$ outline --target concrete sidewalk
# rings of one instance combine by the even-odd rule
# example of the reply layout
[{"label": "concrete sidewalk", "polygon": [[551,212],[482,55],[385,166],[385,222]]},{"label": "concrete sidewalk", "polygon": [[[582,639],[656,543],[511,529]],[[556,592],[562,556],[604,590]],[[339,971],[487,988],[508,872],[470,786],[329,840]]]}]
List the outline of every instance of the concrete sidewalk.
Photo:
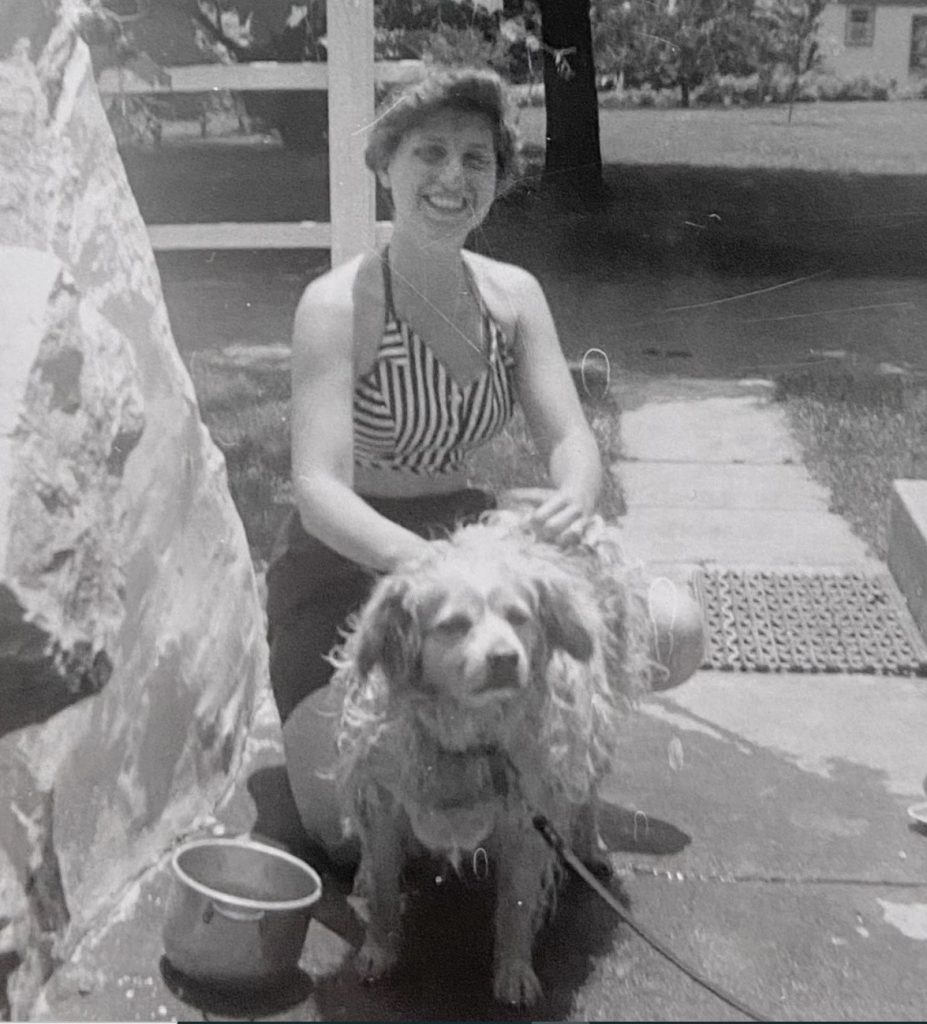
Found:
[{"label": "concrete sidewalk", "polygon": [[[911,826],[905,807],[923,796],[920,783],[927,770],[927,680],[888,677],[701,672],[682,688],[648,700],[630,743],[627,775],[616,783],[616,803],[641,810],[636,822],[638,850],[617,855],[635,912],[681,955],[765,1015],[790,1019],[926,1019],[927,993],[919,978],[927,943],[927,837]],[[888,571],[829,509],[827,491],[811,479],[768,383],[661,379],[629,381],[623,394],[621,478],[628,507],[624,523],[629,549],[668,575],[685,576],[695,563],[722,567],[829,568]],[[587,986],[578,1005],[591,1020],[615,1013],[626,1019],[712,1019],[726,1010],[637,940],[626,947],[632,963],[618,984],[611,981],[614,965],[603,965],[601,981]],[[671,824],[674,843],[660,841]]]},{"label": "concrete sidewalk", "polygon": [[[884,677],[701,672],[681,688],[646,700],[628,732],[625,771],[610,781],[605,826],[620,887],[637,918],[697,969],[770,1019],[927,1020],[927,991],[922,981],[927,939],[927,836],[910,826],[905,807],[919,798],[927,763],[927,680]],[[511,1013],[491,1003],[487,894],[472,885],[435,887],[421,897],[407,970],[388,984],[365,989],[343,968],[360,930],[338,881],[326,876],[326,899],[309,929],[300,988],[247,1004],[191,991],[173,979],[161,960],[160,929],[169,878],[163,864],[155,868],[47,988],[40,1017],[51,1020],[275,1019],[302,1020],[421,1019],[742,1020],[742,1016],[696,984],[637,937],[584,885],[571,882],[539,943],[537,961],[546,1001],[528,1013]],[[884,569],[841,520],[827,510],[827,493],[810,479],[767,384],[663,379],[631,380],[622,386],[623,485],[629,508],[624,524],[630,548],[660,571],[682,578],[696,565]],[[221,813],[223,827],[293,839],[291,810],[270,711],[253,738],[254,760],[248,787]]]},{"label": "concrete sidewalk", "polygon": [[630,551],[655,568],[696,564],[878,568],[863,543],[842,519],[828,511],[828,491],[810,478],[797,444],[788,429],[783,407],[772,401],[772,382],[757,380],[744,382],[671,378],[629,379],[620,389],[622,461],[617,468],[629,509],[622,522]]}]

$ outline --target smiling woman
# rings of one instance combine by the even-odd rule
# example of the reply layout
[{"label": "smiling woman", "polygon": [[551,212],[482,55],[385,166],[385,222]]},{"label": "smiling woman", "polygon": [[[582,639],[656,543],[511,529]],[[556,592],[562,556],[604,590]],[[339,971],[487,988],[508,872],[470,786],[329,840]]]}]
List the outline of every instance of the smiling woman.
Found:
[{"label": "smiling woman", "polygon": [[467,454],[496,436],[521,403],[533,438],[547,461],[552,487],[532,492],[529,515],[539,536],[564,543],[574,540],[595,506],[601,482],[600,453],[580,406],[543,291],[526,271],[464,250],[467,236],[483,219],[514,171],[516,144],[501,79],[486,70],[463,69],[434,73],[387,101],[371,130],[365,160],[391,197],[394,229],[388,251],[363,254],[311,283],[300,302],[294,327],[292,445],[296,509],[279,540],[268,575],[272,681],[283,719],[307,694],[327,683],[331,670],[325,659],[346,617],[363,602],[375,577],[425,553],[430,539],[496,505],[494,496],[468,486]]}]

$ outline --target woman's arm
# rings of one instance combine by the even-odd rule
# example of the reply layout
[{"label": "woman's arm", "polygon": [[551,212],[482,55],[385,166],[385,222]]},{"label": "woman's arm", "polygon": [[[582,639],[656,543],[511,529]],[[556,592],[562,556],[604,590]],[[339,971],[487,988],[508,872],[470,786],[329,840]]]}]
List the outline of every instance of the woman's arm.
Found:
[{"label": "woman's arm", "polygon": [[292,473],[297,507],[304,529],[340,554],[371,569],[388,572],[402,562],[422,554],[428,542],[382,516],[353,491],[354,304],[351,298],[353,271],[349,264],[312,283],[303,295],[295,316],[292,361]]},{"label": "woman's arm", "polygon": [[553,319],[543,291],[535,278],[519,268],[512,268],[512,292],[517,312],[517,376],[519,395],[531,435],[548,465],[549,475],[555,490],[537,504],[532,517],[541,534],[557,540],[594,511],[602,483],[601,455],[580,403],[568,366],[562,352]]}]

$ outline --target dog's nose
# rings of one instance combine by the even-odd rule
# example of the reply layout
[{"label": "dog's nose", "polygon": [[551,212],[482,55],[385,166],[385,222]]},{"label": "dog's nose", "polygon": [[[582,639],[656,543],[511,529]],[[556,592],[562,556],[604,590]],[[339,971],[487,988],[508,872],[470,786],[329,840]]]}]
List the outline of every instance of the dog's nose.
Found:
[{"label": "dog's nose", "polygon": [[511,651],[490,653],[487,657],[488,677],[488,683],[491,687],[508,688],[517,686],[519,681],[518,675],[519,657],[517,652]]}]

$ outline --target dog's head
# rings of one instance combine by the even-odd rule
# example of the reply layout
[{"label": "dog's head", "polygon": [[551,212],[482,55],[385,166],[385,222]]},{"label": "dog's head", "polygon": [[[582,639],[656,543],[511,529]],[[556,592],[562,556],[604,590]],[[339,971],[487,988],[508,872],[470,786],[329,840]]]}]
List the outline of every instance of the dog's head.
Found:
[{"label": "dog's head", "polygon": [[[627,709],[619,682],[636,663],[637,631],[622,566],[609,561],[597,572],[598,559],[588,552],[564,552],[504,523],[489,522],[459,529],[447,540],[430,544],[427,558],[381,580],[359,617],[339,664],[347,688],[339,742],[344,777],[373,765],[416,763],[419,726],[443,750],[459,752],[492,745],[507,751],[537,783],[580,803],[588,797],[591,784],[616,762],[619,728]],[[622,612],[627,596],[629,615]]]},{"label": "dog's head", "polygon": [[593,654],[593,641],[571,593],[569,577],[557,573],[552,566],[513,557],[503,544],[436,544],[433,557],[412,571],[391,576],[380,583],[360,620],[356,666],[363,676],[380,665],[393,692],[409,686],[456,702],[474,708],[513,699],[543,677],[544,667],[552,652],[559,649],[578,661],[587,661]]}]

